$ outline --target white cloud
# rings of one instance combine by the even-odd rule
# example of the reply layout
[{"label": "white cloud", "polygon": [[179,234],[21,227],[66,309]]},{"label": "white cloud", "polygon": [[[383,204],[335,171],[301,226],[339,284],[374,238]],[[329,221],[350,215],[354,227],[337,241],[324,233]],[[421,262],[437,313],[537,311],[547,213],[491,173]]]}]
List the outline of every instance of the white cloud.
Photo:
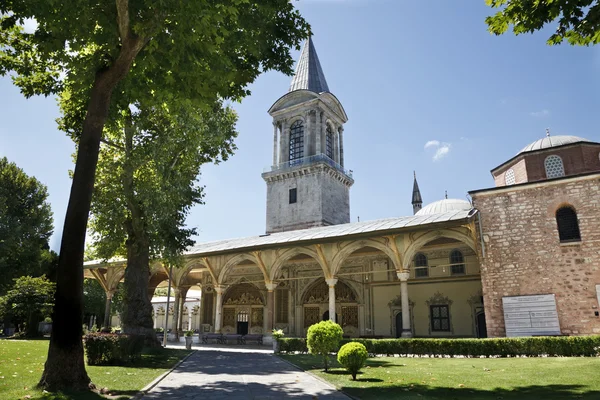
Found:
[{"label": "white cloud", "polygon": [[437,140],[431,140],[427,142],[426,143],[424,147],[426,149],[430,147],[436,147],[440,146],[440,142]]},{"label": "white cloud", "polygon": [[451,145],[445,142],[442,146],[437,149],[433,157],[433,161],[438,161],[445,157],[450,151],[451,147]]},{"label": "white cloud", "polygon": [[550,111],[546,109],[544,109],[540,111],[530,112],[530,116],[538,118],[541,118],[546,117],[550,115]]}]

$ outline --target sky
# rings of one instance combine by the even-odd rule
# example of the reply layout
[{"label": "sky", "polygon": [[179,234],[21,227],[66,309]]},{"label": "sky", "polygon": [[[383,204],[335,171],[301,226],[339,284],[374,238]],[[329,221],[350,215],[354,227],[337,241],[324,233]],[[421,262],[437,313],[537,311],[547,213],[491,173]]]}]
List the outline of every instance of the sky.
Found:
[{"label": "sky", "polygon": [[[351,221],[412,215],[411,196],[415,170],[425,205],[444,197],[465,199],[468,191],[494,186],[490,170],[512,157],[528,144],[544,136],[547,127],[553,135],[569,134],[600,142],[600,47],[547,46],[546,40],[556,26],[531,35],[514,36],[511,32],[497,38],[487,31],[484,18],[494,12],[482,0],[432,1],[402,0],[302,0],[293,2],[312,26],[314,43],[331,92],[340,100],[350,118],[344,129],[345,167],[354,171],[355,184],[350,190]],[[260,174],[272,161],[272,122],[266,110],[287,91],[292,78],[277,72],[266,72],[249,87],[251,95],[233,106],[239,114],[237,153],[225,163],[204,166],[199,180],[206,189],[205,204],[196,206],[186,221],[198,230],[197,241],[201,242],[264,234],[266,218],[266,185]],[[73,142],[57,129],[55,121],[59,114],[55,99],[40,97],[26,100],[8,78],[0,78],[0,157],[4,156],[47,185],[56,227],[50,246],[58,250],[71,183],[68,172],[72,167]]]}]

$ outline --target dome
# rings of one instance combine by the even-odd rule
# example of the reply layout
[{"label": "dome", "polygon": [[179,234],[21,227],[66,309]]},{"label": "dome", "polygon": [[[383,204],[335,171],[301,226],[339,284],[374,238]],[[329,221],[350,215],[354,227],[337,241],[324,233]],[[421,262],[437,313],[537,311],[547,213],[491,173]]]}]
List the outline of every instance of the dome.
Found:
[{"label": "dome", "polygon": [[568,135],[558,135],[556,136],[547,136],[532,143],[523,148],[519,153],[520,154],[522,153],[550,148],[580,142],[587,142],[588,140],[580,137]]},{"label": "dome", "polygon": [[470,203],[466,200],[458,199],[444,199],[429,204],[418,211],[415,215],[428,215],[448,212],[457,211],[470,210],[472,207]]}]

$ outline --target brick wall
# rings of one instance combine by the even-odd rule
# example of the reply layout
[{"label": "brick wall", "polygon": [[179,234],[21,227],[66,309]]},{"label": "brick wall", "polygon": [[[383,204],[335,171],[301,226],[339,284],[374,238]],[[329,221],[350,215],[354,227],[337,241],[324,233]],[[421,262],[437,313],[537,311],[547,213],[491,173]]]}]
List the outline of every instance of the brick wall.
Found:
[{"label": "brick wall", "polygon": [[515,184],[523,183],[528,181],[527,171],[525,159],[522,158],[510,165],[509,164],[506,168],[498,170],[494,176],[494,178],[496,187],[506,186],[505,181],[505,174],[509,169],[513,169],[515,176]]},{"label": "brick wall", "polygon": [[[600,318],[593,314],[600,310],[596,285],[600,284],[600,173],[587,176],[492,190],[471,192],[474,205],[480,211],[486,254],[481,266],[482,286],[484,297],[488,334],[492,337],[505,336],[502,302],[502,296],[545,294],[555,294],[562,334],[571,335],[600,333]],[[582,241],[576,244],[560,244],[554,212],[563,204],[571,204],[577,210]]]}]

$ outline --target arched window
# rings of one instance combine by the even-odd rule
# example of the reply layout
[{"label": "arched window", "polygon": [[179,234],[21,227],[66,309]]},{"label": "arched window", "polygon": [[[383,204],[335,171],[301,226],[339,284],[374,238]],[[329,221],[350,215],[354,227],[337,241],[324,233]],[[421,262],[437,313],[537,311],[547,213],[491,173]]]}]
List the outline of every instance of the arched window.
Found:
[{"label": "arched window", "polygon": [[461,251],[455,249],[450,253],[450,257],[451,271],[451,275],[465,275],[465,270],[464,257]]},{"label": "arched window", "polygon": [[423,277],[428,277],[428,261],[426,256],[422,253],[419,253],[415,255],[415,276],[416,278]]},{"label": "arched window", "polygon": [[326,133],[326,156],[332,159],[333,159],[333,141],[334,143],[332,128],[328,125],[327,124]]},{"label": "arched window", "polygon": [[581,238],[576,211],[570,206],[565,206],[560,208],[556,212],[556,218],[560,242],[572,242],[581,241]]},{"label": "arched window", "polygon": [[515,177],[514,170],[512,169],[510,169],[506,171],[505,176],[505,185],[511,185],[515,184]]},{"label": "arched window", "polygon": [[563,162],[560,156],[556,155],[549,155],[545,160],[545,166],[546,174],[547,178],[554,178],[561,177],[565,175],[564,169]]},{"label": "arched window", "polygon": [[289,158],[290,164],[294,164],[292,161],[302,159],[304,156],[304,128],[302,120],[296,120],[292,125],[290,129],[289,154]]}]

